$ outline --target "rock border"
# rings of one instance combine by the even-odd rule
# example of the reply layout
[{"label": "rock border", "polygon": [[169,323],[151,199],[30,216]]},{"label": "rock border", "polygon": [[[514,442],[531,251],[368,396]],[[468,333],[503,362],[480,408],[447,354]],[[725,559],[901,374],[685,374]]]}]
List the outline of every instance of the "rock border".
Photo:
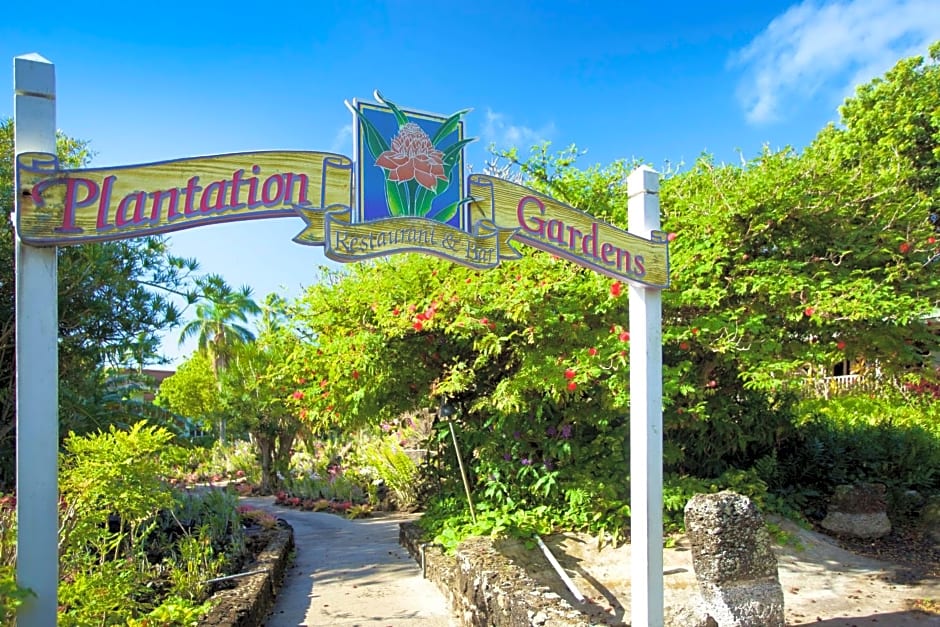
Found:
[{"label": "rock border", "polygon": [[475,627],[524,627],[544,625],[563,627],[588,627],[593,624],[559,595],[532,579],[525,570],[496,550],[487,538],[470,538],[461,543],[454,555],[447,555],[440,546],[422,542],[422,530],[413,522],[400,523],[399,542],[420,565],[425,577],[435,583],[447,599],[456,618],[464,625]]},{"label": "rock border", "polygon": [[230,588],[220,590],[210,597],[214,603],[213,608],[199,623],[199,627],[262,627],[265,623],[269,612],[273,606],[277,593],[283,582],[285,573],[294,545],[294,536],[292,527],[284,520],[278,519],[279,532],[273,537],[252,563],[245,567],[247,572],[256,570],[261,572],[232,580],[235,585]]}]

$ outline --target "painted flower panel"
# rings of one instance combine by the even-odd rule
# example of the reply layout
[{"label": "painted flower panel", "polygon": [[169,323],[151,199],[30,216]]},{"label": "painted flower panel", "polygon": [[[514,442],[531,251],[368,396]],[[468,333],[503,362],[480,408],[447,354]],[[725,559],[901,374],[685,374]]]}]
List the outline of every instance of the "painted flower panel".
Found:
[{"label": "painted flower panel", "polygon": [[444,223],[463,229],[467,214],[466,206],[472,199],[464,195],[463,164],[463,148],[474,139],[464,139],[462,118],[466,109],[447,116],[405,111],[376,92],[377,105],[357,102],[353,108],[358,136],[357,150],[360,220],[367,221],[391,217],[419,217]]}]

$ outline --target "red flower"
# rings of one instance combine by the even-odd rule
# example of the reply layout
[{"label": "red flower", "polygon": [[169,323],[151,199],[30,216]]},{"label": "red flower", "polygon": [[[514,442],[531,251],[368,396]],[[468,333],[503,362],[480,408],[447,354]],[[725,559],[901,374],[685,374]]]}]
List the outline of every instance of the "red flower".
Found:
[{"label": "red flower", "polygon": [[352,372],[352,377],[357,380],[359,379],[360,375],[360,374],[357,369]]},{"label": "red flower", "polygon": [[388,171],[388,180],[399,182],[414,180],[429,190],[435,190],[439,180],[447,182],[443,166],[443,152],[436,150],[427,134],[416,123],[410,122],[400,128],[399,133],[392,141],[391,149],[380,154],[375,164]]},{"label": "red flower", "polygon": [[421,331],[423,328],[423,323],[419,320],[413,324],[413,328],[417,331]]},{"label": "red flower", "polygon": [[927,239],[928,244],[933,244],[936,242],[936,238],[932,236]]},{"label": "red flower", "polygon": [[616,297],[620,297],[622,290],[622,285],[619,281],[615,281],[610,288],[610,292],[611,296]]},{"label": "red flower", "polygon": [[899,247],[900,253],[904,254],[908,253],[911,247],[911,245],[907,242],[902,242]]},{"label": "red flower", "polygon": [[690,346],[689,346],[688,342],[682,341],[684,342],[680,342],[679,347],[681,350],[685,351],[689,350]]},{"label": "red flower", "polygon": [[570,381],[567,385],[567,389],[570,391],[574,391],[577,387],[577,383],[573,381]]},{"label": "red flower", "polygon": [[804,311],[804,314],[808,317],[812,317],[815,311],[813,307],[806,307]]},{"label": "red flower", "polygon": [[596,348],[592,347],[588,349],[588,352],[590,356],[596,356],[598,351],[597,350]]},{"label": "red flower", "polygon": [[564,375],[566,379],[573,379],[576,375],[575,371],[573,369],[569,368],[567,370],[566,368]]},{"label": "red flower", "polygon": [[837,344],[837,349],[841,351],[845,349],[846,345],[846,343],[845,342],[840,340]]},{"label": "red flower", "polygon": [[624,331],[619,334],[619,340],[623,342],[627,342],[630,340],[630,336],[629,332],[625,331]]},{"label": "red flower", "polygon": [[298,400],[302,400],[304,397],[304,392],[300,390],[296,390],[292,395],[294,399]]}]

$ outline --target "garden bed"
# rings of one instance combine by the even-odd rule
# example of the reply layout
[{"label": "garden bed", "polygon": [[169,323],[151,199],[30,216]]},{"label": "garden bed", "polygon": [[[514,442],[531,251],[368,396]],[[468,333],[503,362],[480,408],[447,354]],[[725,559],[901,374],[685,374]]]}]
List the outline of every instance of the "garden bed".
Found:
[{"label": "garden bed", "polygon": [[263,529],[251,539],[251,544],[257,552],[255,559],[244,566],[243,572],[251,574],[218,582],[219,589],[210,597],[214,608],[199,622],[200,626],[225,627],[259,627],[263,625],[267,615],[273,605],[278,590],[283,582],[285,572],[293,547],[293,530],[286,522],[279,520],[277,526],[271,529]]}]

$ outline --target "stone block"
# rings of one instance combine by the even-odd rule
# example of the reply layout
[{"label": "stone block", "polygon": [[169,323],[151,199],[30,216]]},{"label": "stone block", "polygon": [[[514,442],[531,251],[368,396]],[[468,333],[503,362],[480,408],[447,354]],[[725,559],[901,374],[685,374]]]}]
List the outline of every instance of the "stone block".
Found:
[{"label": "stone block", "polygon": [[685,507],[686,532],[692,547],[693,568],[702,593],[704,613],[720,627],[781,627],[785,626],[783,591],[778,579],[777,562],[763,518],[751,500],[744,496],[728,491],[715,494],[695,495]]},{"label": "stone block", "polygon": [[891,524],[886,511],[885,485],[870,483],[861,483],[853,485],[838,485],[829,502],[826,516],[820,524],[824,528],[834,533],[861,538],[880,538],[891,532]]},{"label": "stone block", "polygon": [[692,546],[694,568],[697,578],[701,581],[717,584],[723,583],[777,577],[777,563],[764,521],[753,502],[746,497],[728,491],[709,495],[696,495],[686,504],[685,519],[687,533]]}]

